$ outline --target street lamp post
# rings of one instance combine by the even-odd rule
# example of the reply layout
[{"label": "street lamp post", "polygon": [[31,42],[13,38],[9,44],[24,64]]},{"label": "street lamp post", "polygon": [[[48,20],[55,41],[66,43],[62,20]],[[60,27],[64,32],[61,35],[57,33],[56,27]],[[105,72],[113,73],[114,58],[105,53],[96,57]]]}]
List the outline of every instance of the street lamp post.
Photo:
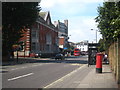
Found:
[{"label": "street lamp post", "polygon": [[[96,31],[96,44],[97,42],[97,29]],[[95,29],[90,29],[93,30]]]}]

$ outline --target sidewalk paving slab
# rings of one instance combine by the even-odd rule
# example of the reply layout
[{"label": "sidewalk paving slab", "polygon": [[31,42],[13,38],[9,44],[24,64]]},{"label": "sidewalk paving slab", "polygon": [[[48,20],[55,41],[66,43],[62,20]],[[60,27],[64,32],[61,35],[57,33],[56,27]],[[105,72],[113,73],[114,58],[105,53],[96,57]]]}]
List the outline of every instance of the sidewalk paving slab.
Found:
[{"label": "sidewalk paving slab", "polygon": [[[87,88],[85,89],[90,88],[105,88],[118,89],[118,86],[114,78],[114,75],[113,75],[109,65],[103,65],[103,69],[102,73],[96,73],[96,70],[95,65],[91,65],[90,67],[87,67],[87,65],[84,65],[83,67],[77,70],[78,71],[72,74],[67,77],[63,78],[52,84],[47,86],[47,87],[44,88]],[[84,76],[81,74],[84,73]],[[83,69],[85,70],[82,70]],[[83,78],[80,78],[81,77]]]}]

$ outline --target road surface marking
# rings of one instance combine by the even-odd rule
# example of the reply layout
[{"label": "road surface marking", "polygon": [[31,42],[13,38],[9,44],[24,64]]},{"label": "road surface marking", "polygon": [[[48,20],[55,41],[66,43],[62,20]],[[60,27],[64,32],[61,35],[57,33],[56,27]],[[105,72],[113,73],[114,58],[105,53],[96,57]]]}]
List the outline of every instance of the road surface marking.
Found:
[{"label": "road surface marking", "polygon": [[21,67],[23,69],[28,67]]},{"label": "road surface marking", "polygon": [[11,71],[18,70],[19,69],[23,69],[31,67],[40,66],[44,64],[35,64],[37,65],[26,66],[18,68],[11,69]]},{"label": "road surface marking", "polygon": [[36,64],[28,66],[18,67],[20,68],[15,68],[11,69],[11,71],[21,69],[32,67],[40,66],[48,64],[55,64],[53,63],[46,63],[42,64]]},{"label": "road surface marking", "polygon": [[10,69],[12,70],[16,70],[20,68],[13,68],[15,69]]},{"label": "road surface marking", "polygon": [[10,81],[15,80],[21,78],[29,76],[35,73],[28,73],[30,74],[23,75],[16,77],[9,79],[7,80]]},{"label": "road surface marking", "polygon": [[72,65],[78,66],[76,65],[80,66],[82,64],[69,64]]},{"label": "road surface marking", "polygon": [[66,78],[77,72],[77,71],[86,66],[88,65],[86,64],[84,65],[83,65],[77,69],[64,76],[57,80],[48,85],[42,88],[52,88],[49,86],[51,86],[57,83],[62,81]]},{"label": "road surface marking", "polygon": [[21,69],[28,68],[26,67],[20,67],[22,68],[18,68],[10,69],[13,71],[14,70]]}]

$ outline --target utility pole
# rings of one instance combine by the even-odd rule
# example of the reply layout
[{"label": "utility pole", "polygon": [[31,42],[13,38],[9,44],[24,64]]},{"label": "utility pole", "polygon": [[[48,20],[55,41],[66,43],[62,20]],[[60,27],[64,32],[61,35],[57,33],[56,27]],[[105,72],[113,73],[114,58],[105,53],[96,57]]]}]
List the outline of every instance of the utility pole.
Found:
[{"label": "utility pole", "polygon": [[[96,44],[97,42],[97,29],[96,31]],[[90,29],[93,30],[95,29]]]}]

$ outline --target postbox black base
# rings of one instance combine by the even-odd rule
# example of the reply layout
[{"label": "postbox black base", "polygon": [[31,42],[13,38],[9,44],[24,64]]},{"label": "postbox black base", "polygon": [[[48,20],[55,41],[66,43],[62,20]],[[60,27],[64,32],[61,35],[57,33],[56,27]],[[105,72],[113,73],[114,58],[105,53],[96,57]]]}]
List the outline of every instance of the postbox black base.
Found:
[{"label": "postbox black base", "polygon": [[102,73],[102,68],[96,68],[96,73]]}]

